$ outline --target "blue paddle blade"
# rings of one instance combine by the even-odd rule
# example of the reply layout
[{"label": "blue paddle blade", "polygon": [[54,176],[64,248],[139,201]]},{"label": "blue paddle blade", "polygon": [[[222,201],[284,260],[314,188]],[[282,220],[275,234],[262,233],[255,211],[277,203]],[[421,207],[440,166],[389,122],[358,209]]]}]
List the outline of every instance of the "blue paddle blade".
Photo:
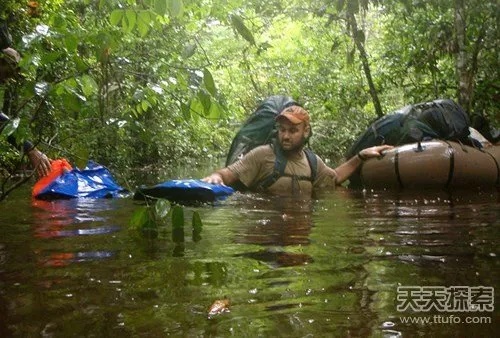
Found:
[{"label": "blue paddle blade", "polygon": [[151,187],[147,187],[143,186],[138,188],[133,198],[137,200],[158,199],[165,199],[173,202],[185,204],[196,203],[213,202],[222,200],[234,193],[234,189],[228,186],[211,184],[200,180],[190,179],[183,179],[179,180],[170,180]]}]

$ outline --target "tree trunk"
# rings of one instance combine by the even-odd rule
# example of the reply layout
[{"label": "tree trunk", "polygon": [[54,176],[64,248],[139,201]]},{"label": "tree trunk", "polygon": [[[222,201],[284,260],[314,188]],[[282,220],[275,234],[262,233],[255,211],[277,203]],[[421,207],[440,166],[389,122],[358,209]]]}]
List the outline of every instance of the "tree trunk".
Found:
[{"label": "tree trunk", "polygon": [[466,33],[465,0],[455,0],[454,22],[457,51],[455,65],[456,69],[457,83],[458,84],[457,89],[458,103],[468,112],[470,112],[471,93],[472,93],[471,75],[467,66]]},{"label": "tree trunk", "polygon": [[366,51],[364,47],[364,35],[362,31],[358,30],[356,19],[353,13],[347,12],[348,20],[348,24],[350,27],[353,39],[358,50],[360,54],[360,57],[365,75],[369,86],[369,90],[375,109],[376,113],[378,117],[382,117],[384,115],[381,107],[377,92],[371,74],[370,66],[368,61],[368,57]]},{"label": "tree trunk", "polygon": [[[486,19],[479,30],[478,34],[474,39],[467,37],[466,8],[465,0],[455,0],[454,25],[457,50],[456,59],[456,73],[458,85],[458,103],[469,113],[472,111],[473,105],[474,81],[478,70],[478,57],[483,45],[488,23]],[[467,45],[467,41],[472,41],[470,46]]]}]

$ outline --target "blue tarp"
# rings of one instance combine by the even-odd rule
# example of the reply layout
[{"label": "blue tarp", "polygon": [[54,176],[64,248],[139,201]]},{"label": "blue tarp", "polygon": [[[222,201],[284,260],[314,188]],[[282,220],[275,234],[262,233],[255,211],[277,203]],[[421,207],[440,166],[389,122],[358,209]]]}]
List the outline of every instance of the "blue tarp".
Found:
[{"label": "blue tarp", "polygon": [[115,181],[108,169],[90,160],[87,165],[83,170],[77,169],[72,169],[61,174],[34,196],[35,198],[48,200],[57,199],[84,198],[100,198],[121,197],[127,190],[118,185]]},{"label": "blue tarp", "polygon": [[170,180],[151,187],[142,187],[138,188],[133,198],[137,200],[142,200],[151,198],[156,199],[166,199],[170,201],[182,203],[211,202],[222,200],[234,193],[234,189],[224,185],[216,185],[193,179],[184,179],[180,180]]}]

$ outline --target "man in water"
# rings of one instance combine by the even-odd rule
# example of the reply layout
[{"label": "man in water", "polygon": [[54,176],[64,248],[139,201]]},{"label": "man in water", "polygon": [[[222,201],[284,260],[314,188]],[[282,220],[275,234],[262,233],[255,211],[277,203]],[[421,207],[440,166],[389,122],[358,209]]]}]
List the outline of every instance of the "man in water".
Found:
[{"label": "man in water", "polygon": [[[250,190],[261,191],[277,195],[304,194],[310,196],[313,191],[323,188],[334,187],[339,185],[350,177],[366,159],[382,156],[382,152],[393,147],[386,145],[367,148],[334,169],[327,166],[322,159],[315,155],[317,164],[315,175],[303,147],[311,133],[310,118],[308,112],[300,106],[291,106],[284,109],[276,118],[278,126],[278,143],[274,145],[263,145],[255,148],[238,161],[207,176],[202,180],[208,183],[230,185],[235,184],[238,180]],[[280,176],[268,187],[261,184],[274,172],[277,155],[281,152],[286,159],[284,174]],[[280,149],[272,149],[277,146]]]},{"label": "man in water", "polygon": [[[15,77],[18,72],[18,64],[21,58],[19,53],[11,47],[11,42],[12,42],[5,23],[0,23],[0,84],[5,84],[10,79]],[[46,176],[50,171],[51,163],[49,158],[42,152],[35,147],[31,141],[25,141],[22,146],[23,151],[27,156],[32,166],[40,177]],[[0,134],[10,121],[9,117],[0,110]],[[12,134],[7,136],[7,141],[15,148],[19,150],[21,148],[14,136]],[[4,95],[4,101],[8,99]]]}]

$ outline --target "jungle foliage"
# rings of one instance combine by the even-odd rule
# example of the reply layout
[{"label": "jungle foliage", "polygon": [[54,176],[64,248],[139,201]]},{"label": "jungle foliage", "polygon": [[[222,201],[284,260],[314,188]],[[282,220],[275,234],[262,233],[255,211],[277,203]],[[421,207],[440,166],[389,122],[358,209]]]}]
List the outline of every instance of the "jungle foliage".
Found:
[{"label": "jungle foliage", "polygon": [[[182,163],[195,163],[198,159],[223,158],[239,124],[253,111],[259,101],[271,95],[290,95],[311,111],[314,133],[312,147],[320,155],[335,161],[373,119],[406,105],[441,98],[451,98],[461,103],[469,114],[481,113],[495,124],[499,124],[498,33],[499,12],[496,1],[463,0],[422,1],[418,0],[315,0],[307,2],[292,0],[202,0],[52,0],[24,2],[5,0],[0,12],[0,18],[8,23],[15,49],[21,53],[20,76],[10,80],[0,88],[4,112],[19,120],[13,131],[21,139],[30,139],[52,158],[65,157],[81,167],[89,158],[117,170]],[[0,158],[4,174],[19,169],[20,157],[2,139]]]}]

